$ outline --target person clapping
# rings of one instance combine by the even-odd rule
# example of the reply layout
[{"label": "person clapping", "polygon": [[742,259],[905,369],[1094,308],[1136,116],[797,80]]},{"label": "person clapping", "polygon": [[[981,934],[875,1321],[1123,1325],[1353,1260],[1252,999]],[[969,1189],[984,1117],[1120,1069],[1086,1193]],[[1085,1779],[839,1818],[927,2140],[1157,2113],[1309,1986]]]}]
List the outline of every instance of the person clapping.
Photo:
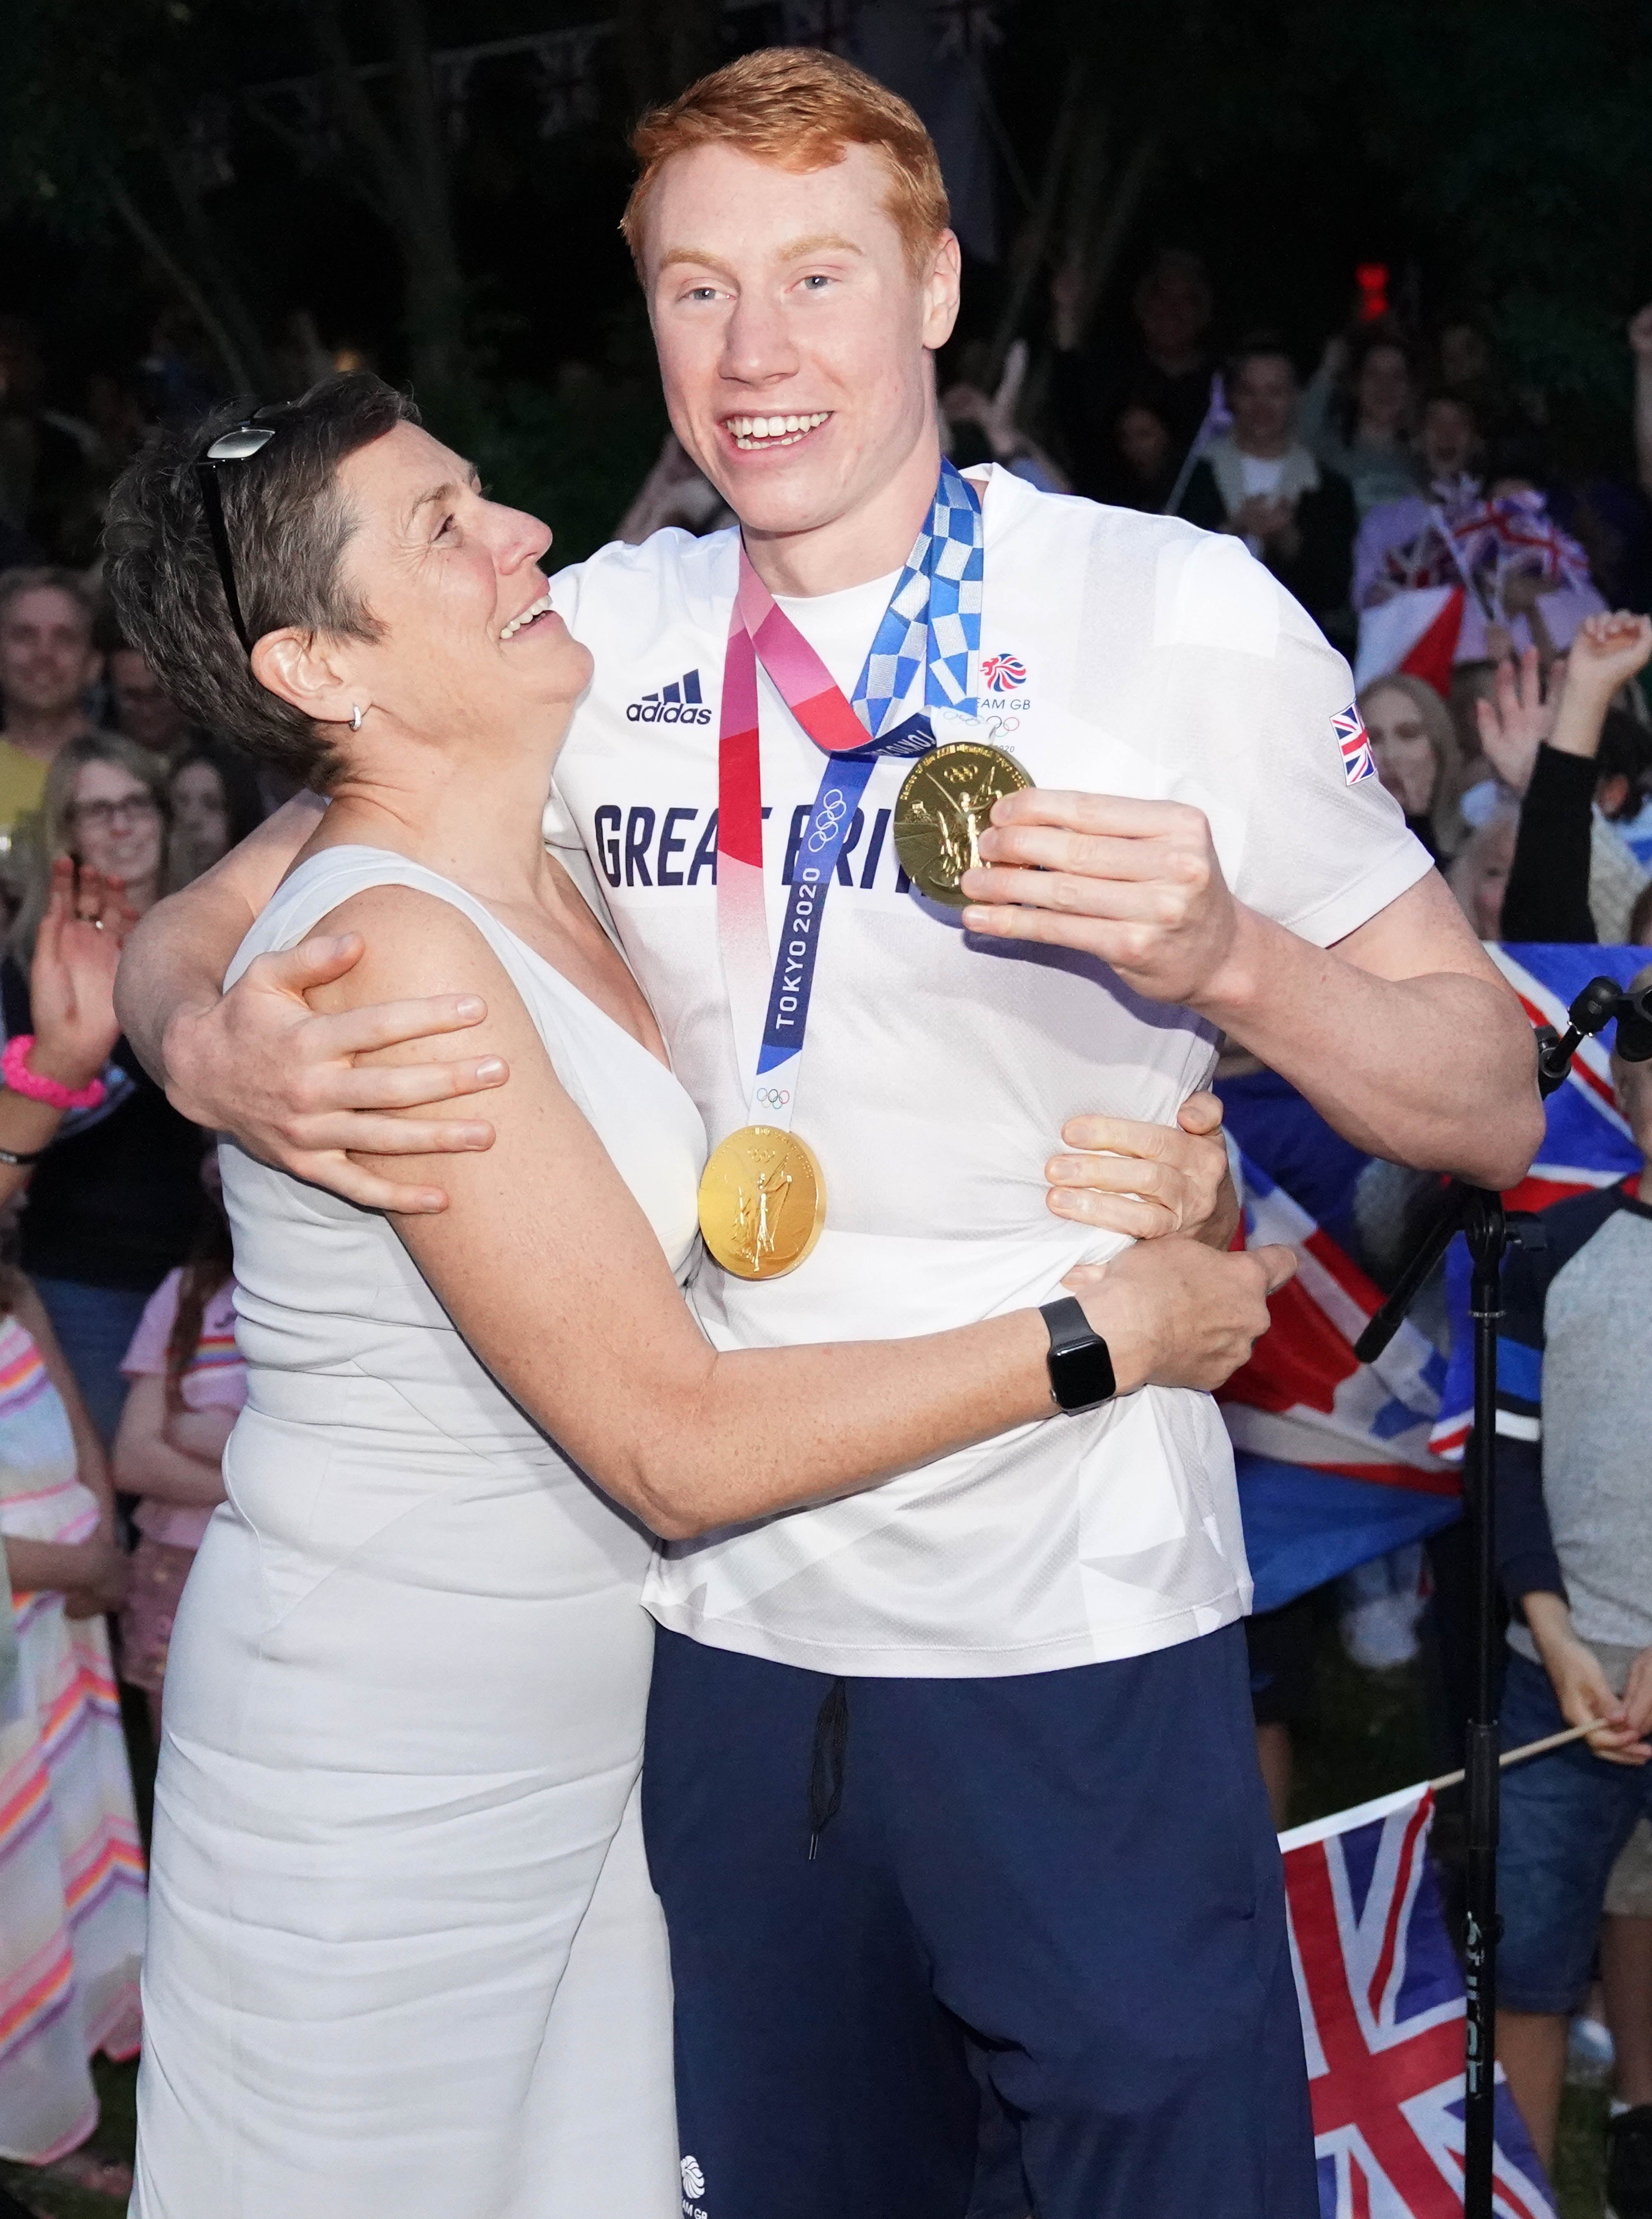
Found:
[{"label": "person clapping", "polygon": [[1637,813],[1650,749],[1640,724],[1612,700],[1652,658],[1652,618],[1621,611],[1587,619],[1543,693],[1536,650],[1499,666],[1491,699],[1476,704],[1482,749],[1502,783],[1521,799],[1519,826],[1503,907],[1502,936],[1514,941],[1623,942],[1646,875],[1616,831],[1613,820]]}]

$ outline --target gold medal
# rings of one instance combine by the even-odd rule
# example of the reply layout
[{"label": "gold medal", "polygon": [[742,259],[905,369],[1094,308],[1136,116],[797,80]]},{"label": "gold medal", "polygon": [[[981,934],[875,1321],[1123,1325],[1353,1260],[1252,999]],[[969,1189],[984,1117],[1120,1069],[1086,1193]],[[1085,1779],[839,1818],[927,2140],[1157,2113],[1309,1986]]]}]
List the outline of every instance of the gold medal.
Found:
[{"label": "gold medal", "polygon": [[744,1279],[757,1280],[779,1277],[798,1267],[811,1252],[826,1220],[824,1179],[811,1151],[796,1134],[775,1127],[753,1124],[732,1133],[711,1153],[699,1187],[699,1221],[708,1249],[723,1268]]},{"label": "gold medal", "polygon": [[959,890],[964,872],[979,866],[978,837],[991,822],[993,805],[1000,797],[1032,786],[1033,780],[1007,751],[987,743],[966,739],[943,743],[919,759],[904,780],[897,799],[893,827],[895,848],[901,864],[924,897],[954,909],[964,909],[970,898]]}]

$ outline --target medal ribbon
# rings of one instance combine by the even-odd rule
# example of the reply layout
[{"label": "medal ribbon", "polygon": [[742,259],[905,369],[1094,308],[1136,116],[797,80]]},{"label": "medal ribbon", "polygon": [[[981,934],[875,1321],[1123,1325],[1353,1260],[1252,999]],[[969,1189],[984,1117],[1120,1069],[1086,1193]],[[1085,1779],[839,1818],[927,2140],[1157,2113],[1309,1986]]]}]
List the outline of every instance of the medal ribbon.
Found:
[{"label": "medal ribbon", "polygon": [[[826,898],[874,763],[882,755],[919,756],[936,745],[927,713],[891,724],[923,667],[925,710],[946,707],[972,717],[984,581],[984,539],[979,494],[945,460],[933,504],[879,624],[851,701],[757,575],[742,545],[724,666],[720,724],[717,888],[719,942],[742,1069],[755,1072],[749,1122],[790,1129]],[[762,814],[757,666],[760,662],[804,732],[829,758],[801,838],[779,948],[771,959],[762,877]]]}]

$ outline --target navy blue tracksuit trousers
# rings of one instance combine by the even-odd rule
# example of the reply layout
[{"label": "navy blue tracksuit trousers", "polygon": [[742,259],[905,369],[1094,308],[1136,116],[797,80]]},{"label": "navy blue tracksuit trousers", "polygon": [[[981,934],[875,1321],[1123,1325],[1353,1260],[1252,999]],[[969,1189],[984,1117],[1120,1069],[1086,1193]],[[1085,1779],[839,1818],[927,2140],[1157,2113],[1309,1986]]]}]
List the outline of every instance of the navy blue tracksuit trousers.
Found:
[{"label": "navy blue tracksuit trousers", "polygon": [[650,1867],[668,1919],[676,1993],[678,2101],[689,2219],[1317,2219],[1319,2207],[1301,2036],[1287,1939],[1281,1862],[1256,1764],[1244,1630],[1235,1624],[1198,1640],[1121,1662],[1011,1678],[839,1680],[659,1633],[644,1771],[644,1819]]}]

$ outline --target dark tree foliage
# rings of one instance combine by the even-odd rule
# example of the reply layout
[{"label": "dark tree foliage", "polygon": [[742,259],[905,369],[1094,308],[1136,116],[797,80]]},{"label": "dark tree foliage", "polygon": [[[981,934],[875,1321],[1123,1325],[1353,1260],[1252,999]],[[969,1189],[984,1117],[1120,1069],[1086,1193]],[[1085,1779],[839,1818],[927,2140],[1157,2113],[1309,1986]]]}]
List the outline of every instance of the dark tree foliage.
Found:
[{"label": "dark tree foliage", "polygon": [[[779,34],[780,7],[688,0],[0,0],[0,261],[65,277],[51,304],[60,326],[140,351],[158,311],[199,333],[203,380],[220,389],[285,390],[344,344],[413,384],[435,418],[491,452],[519,494],[550,469],[594,469],[593,447],[644,451],[660,421],[640,305],[615,226],[630,174],[624,134],[637,112],[731,51]],[[1007,210],[1002,261],[970,271],[967,328],[1001,356],[1013,337],[1043,333],[1049,277],[1065,264],[1082,272],[1081,320],[1102,339],[1122,320],[1133,275],[1155,244],[1194,244],[1214,268],[1227,320],[1283,319],[1307,352],[1345,314],[1357,259],[1391,260],[1407,309],[1424,320],[1461,308],[1493,330],[1512,376],[1621,420],[1624,320],[1652,292],[1652,9],[1639,0],[1001,0],[979,81]],[[606,21],[576,110],[548,134],[542,78],[520,51],[475,64],[456,96],[444,53]],[[593,516],[609,495],[606,475],[574,507]]]},{"label": "dark tree foliage", "polygon": [[[1123,192],[1131,239],[1197,206],[1202,242],[1233,245],[1248,264],[1269,245],[1288,258],[1291,231],[1258,242],[1257,227],[1312,225],[1318,199],[1340,199],[1351,176],[1390,214],[1389,234],[1426,248],[1425,284],[1435,311],[1460,307],[1492,326],[1516,375],[1558,392],[1622,392],[1624,320],[1652,292],[1652,9],[1628,0],[1358,0],[1358,5],[1325,6],[1320,0],[1164,0],[1153,8],[1055,0],[1017,11],[1008,96],[1012,130],[1030,147],[1060,158],[1061,88],[1080,84],[1076,145],[1055,229],[1093,242]],[[1347,265],[1376,244],[1350,237]]]},{"label": "dark tree foliage", "polygon": [[196,8],[181,0],[126,0],[112,9],[85,0],[4,0],[0,22],[0,217],[9,217],[81,248],[114,234],[125,239],[199,323],[229,387],[251,387],[267,373],[268,361],[257,315],[245,297],[245,256],[208,209],[217,183],[202,123],[221,85],[233,82],[239,51],[234,14],[229,8]]},{"label": "dark tree foliage", "polygon": [[1362,0],[1361,6],[1335,9],[1333,41],[1351,82],[1361,86],[1361,143],[1401,180],[1407,200],[1450,241],[1462,291],[1487,314],[1520,374],[1556,392],[1619,391],[1624,379],[1624,321],[1652,293],[1652,13],[1641,0],[1501,0],[1440,6],[1436,0]]}]

